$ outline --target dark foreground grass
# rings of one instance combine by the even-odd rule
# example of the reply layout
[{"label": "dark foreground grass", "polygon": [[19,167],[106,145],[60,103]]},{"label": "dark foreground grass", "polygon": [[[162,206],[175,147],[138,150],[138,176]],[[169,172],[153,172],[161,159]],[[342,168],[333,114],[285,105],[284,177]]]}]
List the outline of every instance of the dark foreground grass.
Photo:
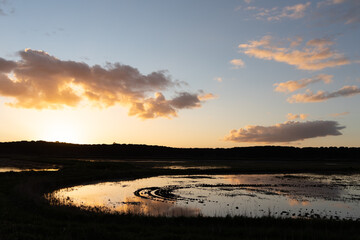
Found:
[{"label": "dark foreground grass", "polygon": [[[177,218],[154,217],[108,214],[94,211],[90,212],[69,206],[52,206],[43,196],[47,193],[62,187],[102,180],[129,179],[166,174],[230,173],[259,172],[299,172],[301,164],[291,166],[278,164],[275,168],[273,163],[266,164],[262,163],[254,164],[238,163],[227,169],[204,171],[175,171],[151,168],[158,163],[115,162],[90,162],[65,159],[30,159],[38,163],[62,165],[62,169],[58,172],[38,172],[4,173],[0,174],[0,239],[116,239],[273,239],[360,239],[360,223],[353,221],[286,219],[262,218],[254,219],[241,217],[215,218],[196,217],[192,218],[181,217]],[[358,166],[349,165],[343,166],[342,171],[349,169],[358,172]],[[325,173],[331,173],[333,165],[329,165],[329,169],[322,168]]]}]

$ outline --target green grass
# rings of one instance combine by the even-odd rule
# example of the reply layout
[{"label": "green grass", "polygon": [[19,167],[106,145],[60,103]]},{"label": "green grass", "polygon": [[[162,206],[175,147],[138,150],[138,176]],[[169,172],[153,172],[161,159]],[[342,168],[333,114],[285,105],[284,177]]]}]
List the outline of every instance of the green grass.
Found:
[{"label": "green grass", "polygon": [[[187,161],[186,165],[228,165],[231,169],[191,170],[176,170],[154,169],[153,166],[160,166],[169,164],[164,162],[135,162],[130,160],[126,162],[89,162],[70,159],[25,158],[17,157],[17,164],[21,165],[21,161],[38,166],[53,164],[61,167],[60,172],[36,172],[0,173],[0,240],[13,239],[360,239],[360,223],[355,221],[319,220],[259,218],[255,219],[242,217],[214,218],[200,217],[188,218],[184,217],[176,218],[154,217],[108,214],[101,212],[83,210],[70,206],[53,206],[44,198],[44,194],[63,187],[103,180],[130,179],[167,174],[219,174],[232,173],[307,172],[330,173],[349,173],[360,172],[359,164],[351,162],[338,162],[334,165],[326,165],[322,162],[312,162],[306,164],[302,162],[288,163],[281,161]],[[178,165],[175,161],[174,165]]]}]

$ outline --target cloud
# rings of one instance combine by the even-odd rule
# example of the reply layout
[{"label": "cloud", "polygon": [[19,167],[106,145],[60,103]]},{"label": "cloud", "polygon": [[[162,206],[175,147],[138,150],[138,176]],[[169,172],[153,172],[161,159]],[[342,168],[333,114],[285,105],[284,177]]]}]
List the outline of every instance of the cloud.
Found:
[{"label": "cloud", "polygon": [[275,20],[280,20],[283,18],[296,19],[303,18],[306,10],[310,5],[312,3],[308,2],[304,4],[298,4],[291,6],[287,6],[283,8],[280,14],[271,16],[270,16],[266,19],[270,21]]},{"label": "cloud", "polygon": [[319,47],[320,48],[333,45],[334,43],[333,41],[326,39],[311,39],[313,40],[309,40],[306,45],[309,46]]},{"label": "cloud", "polygon": [[14,13],[15,9],[11,7],[11,3],[9,1],[5,0],[0,0],[0,16],[7,16],[13,13]]},{"label": "cloud", "polygon": [[289,120],[293,120],[300,119],[304,120],[310,115],[306,114],[296,114],[288,113],[287,115],[287,119]]},{"label": "cloud", "polygon": [[166,71],[159,71],[144,75],[135,68],[117,63],[111,64],[109,63],[104,67],[98,65],[90,66],[83,62],[69,61],[63,61],[42,51],[28,49],[19,52],[20,60],[15,62],[0,58],[0,95],[14,99],[15,101],[7,104],[14,107],[45,109],[46,108],[56,109],[66,106],[75,107],[84,101],[89,101],[98,106],[107,107],[119,104],[129,108],[129,115],[136,116],[141,118],[170,117],[176,116],[179,109],[200,107],[205,100],[203,91],[197,93],[191,93],[183,91],[175,94],[174,98],[166,99],[162,91],[168,91],[180,86],[181,82],[173,81]]},{"label": "cloud", "polygon": [[265,36],[258,41],[251,41],[245,44],[240,44],[239,47],[241,52],[249,56],[261,59],[269,60],[273,60],[295,66],[299,69],[306,70],[321,70],[325,68],[340,66],[350,64],[350,60],[340,53],[331,49],[330,47],[333,43],[330,41],[319,41],[319,39],[315,39],[308,41],[306,45],[299,49],[294,47],[294,41],[290,41],[289,46],[283,46],[279,43],[274,43],[271,36]]},{"label": "cloud", "polygon": [[200,101],[204,101],[218,98],[218,96],[211,93],[205,93],[202,91],[200,91],[200,95],[199,93],[198,97]]},{"label": "cloud", "polygon": [[317,5],[317,7],[321,7],[326,6],[340,4],[345,2],[348,0],[326,0],[324,1],[320,1]]},{"label": "cloud", "polygon": [[343,113],[337,113],[331,114],[329,115],[333,117],[337,117],[344,116],[350,114],[350,112],[341,112]]},{"label": "cloud", "polygon": [[324,22],[329,23],[337,23],[352,24],[356,24],[360,23],[360,0],[326,0],[318,3],[319,13],[318,11],[317,16],[324,20]]},{"label": "cloud", "polygon": [[253,6],[249,6],[244,9],[250,11],[255,11],[254,16],[256,19],[260,20],[275,21],[279,21],[285,19],[299,19],[304,17],[306,11],[311,4],[311,2],[309,2],[302,4],[302,3],[290,6],[286,6],[281,8],[277,7],[269,8],[260,8]]},{"label": "cloud", "polygon": [[290,47],[295,47],[299,45],[303,42],[303,38],[299,36],[298,36],[296,37],[294,38],[296,39],[288,39],[290,42]]},{"label": "cloud", "polygon": [[335,121],[309,121],[303,122],[289,121],[287,122],[278,124],[271,126],[247,126],[238,130],[232,130],[229,135],[225,136],[225,141],[242,142],[252,142],[267,143],[286,142],[301,141],[305,139],[320,137],[331,136],[337,136],[342,134],[339,130],[346,128],[343,126],[339,126],[339,123]]},{"label": "cloud", "polygon": [[175,107],[180,109],[185,108],[190,108],[199,107],[201,106],[199,96],[196,94],[192,94],[185,92],[181,92],[183,93],[179,93],[177,97],[173,98],[171,101],[171,105]]},{"label": "cloud", "polygon": [[[159,117],[167,117],[169,118],[177,116],[176,109],[175,111],[176,108],[170,104],[168,100],[166,100],[163,94],[159,92],[156,92],[154,98],[149,98],[144,100],[140,102],[133,102],[129,112],[130,117],[135,115],[143,119],[147,119]],[[183,104],[184,107],[187,104]]]},{"label": "cloud", "polygon": [[245,3],[250,4],[252,1],[253,0],[244,0]]},{"label": "cloud", "polygon": [[298,94],[294,95],[286,100],[290,103],[297,103],[318,102],[322,102],[327,100],[331,98],[343,97],[347,97],[355,95],[360,93],[360,88],[356,86],[345,86],[343,87],[337,91],[333,92],[318,91],[317,93],[313,93],[312,91],[308,90],[303,94]]},{"label": "cloud", "polygon": [[293,92],[299,89],[304,88],[310,84],[322,81],[325,83],[329,83],[333,81],[332,80],[333,76],[331,75],[324,74],[320,74],[316,76],[311,78],[306,78],[298,80],[293,80],[281,83],[275,83],[274,86],[276,86],[275,91],[280,92]]},{"label": "cloud", "polygon": [[218,82],[223,82],[223,78],[219,77],[217,77],[213,79],[216,80]]},{"label": "cloud", "polygon": [[232,68],[237,69],[238,69],[245,66],[245,62],[244,64],[243,60],[239,59],[234,59],[229,62],[229,63],[233,65],[234,67]]},{"label": "cloud", "polygon": [[16,66],[16,62],[12,61],[9,61],[2,58],[0,58],[0,73],[8,73],[13,70]]}]

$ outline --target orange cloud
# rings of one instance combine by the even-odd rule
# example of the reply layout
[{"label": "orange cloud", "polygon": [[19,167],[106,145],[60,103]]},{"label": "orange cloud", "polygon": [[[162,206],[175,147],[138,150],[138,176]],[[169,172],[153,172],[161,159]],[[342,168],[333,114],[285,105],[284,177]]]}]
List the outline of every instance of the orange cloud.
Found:
[{"label": "orange cloud", "polygon": [[331,93],[323,91],[319,91],[316,93],[311,92],[313,91],[308,90],[303,94],[298,94],[294,95],[286,100],[290,103],[297,103],[318,102],[322,102],[327,100],[331,98],[343,97],[347,97],[355,95],[360,93],[360,88],[356,86],[344,86],[339,90]]},{"label": "orange cloud", "polygon": [[198,97],[200,101],[204,101],[218,98],[218,96],[211,93],[201,93]]},{"label": "orange cloud", "polygon": [[306,114],[296,114],[288,113],[287,115],[287,119],[290,120],[300,119],[304,120],[310,115]]},{"label": "orange cloud", "polygon": [[305,13],[308,8],[311,4],[311,2],[309,2],[302,4],[302,3],[290,6],[286,6],[282,8],[277,7],[269,8],[261,8],[253,6],[246,7],[245,10],[255,11],[254,16],[256,19],[261,20],[274,21],[278,21],[284,19],[297,19],[305,17]]},{"label": "orange cloud", "polygon": [[129,107],[129,114],[145,119],[159,117],[175,117],[179,109],[201,107],[202,102],[210,98],[205,98],[203,92],[196,93],[180,92],[170,99],[166,99],[162,91],[168,91],[180,86],[180,82],[171,80],[166,71],[159,71],[144,75],[135,68],[117,63],[112,64],[108,63],[104,68],[98,65],[90,66],[83,62],[63,61],[42,51],[28,49],[19,53],[20,61],[10,61],[0,58],[0,95],[14,99],[15,101],[7,104],[14,107],[31,108],[41,109],[46,108],[57,109],[65,106],[74,107],[86,100],[105,107],[112,106],[118,104]]},{"label": "orange cloud", "polygon": [[299,45],[303,42],[303,38],[298,36],[298,38],[297,36],[294,40],[292,39],[288,39],[290,42],[290,47],[295,47]]},{"label": "orange cloud", "polygon": [[350,114],[350,112],[343,112],[341,113],[336,113],[329,115],[333,117],[337,117],[344,116]]},{"label": "orange cloud", "polygon": [[327,39],[314,39],[310,40],[305,44],[309,46],[322,47],[330,46],[334,44],[334,42]]},{"label": "orange cloud", "polygon": [[221,83],[222,81],[223,83],[223,78],[221,77],[217,77],[213,79],[216,80],[216,81]]},{"label": "orange cloud", "polygon": [[277,46],[280,44],[273,43],[271,36],[264,36],[260,41],[251,41],[246,44],[241,44],[238,46],[242,52],[249,56],[267,60],[273,60],[295,66],[299,69],[306,70],[320,70],[326,68],[346,65],[352,62],[342,54],[335,51],[330,48],[332,42],[323,40],[320,44],[319,39],[314,39],[307,42],[306,46],[299,49],[294,47],[295,46],[294,41],[290,41],[289,46]]},{"label": "orange cloud", "polygon": [[331,75],[324,74],[320,74],[312,78],[308,78],[297,80],[294,81],[294,80],[281,83],[275,83],[274,86],[276,86],[275,91],[280,92],[293,92],[299,89],[304,88],[310,84],[322,81],[325,83],[329,83],[333,81],[332,80],[333,76]]},{"label": "orange cloud", "polygon": [[237,130],[232,130],[229,135],[224,138],[225,141],[242,142],[258,142],[263,143],[286,142],[300,141],[302,140],[312,138],[328,136],[335,136],[342,135],[339,130],[344,129],[344,126],[339,126],[339,123],[335,121],[315,121],[299,122],[289,121],[287,122],[278,124],[271,126],[256,126],[252,125],[241,128]]},{"label": "orange cloud", "polygon": [[234,59],[230,61],[230,65],[231,63],[234,67],[232,68],[237,69],[238,69],[245,66],[245,62],[244,64],[243,60],[239,59]]},{"label": "orange cloud", "polygon": [[282,9],[281,13],[276,15],[270,16],[266,19],[270,21],[275,20],[279,20],[283,18],[298,19],[304,17],[306,9],[310,6],[310,4],[312,3],[308,2],[304,4],[298,4],[291,6],[287,6]]}]

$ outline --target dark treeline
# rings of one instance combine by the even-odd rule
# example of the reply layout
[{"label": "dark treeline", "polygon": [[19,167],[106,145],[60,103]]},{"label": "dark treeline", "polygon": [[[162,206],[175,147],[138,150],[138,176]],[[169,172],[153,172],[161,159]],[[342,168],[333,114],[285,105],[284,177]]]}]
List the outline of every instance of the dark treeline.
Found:
[{"label": "dark treeline", "polygon": [[273,159],[304,160],[318,160],[322,159],[331,160],[360,160],[360,148],[334,147],[304,148],[277,146],[235,147],[237,148],[175,148],[160,146],[125,144],[96,144],[92,145],[86,144],[74,144],[55,142],[33,141],[22,141],[20,142],[10,142],[0,143],[0,155],[18,155],[60,157],[83,158],[102,158],[125,159],[202,159],[209,160],[254,159],[264,160]]}]

